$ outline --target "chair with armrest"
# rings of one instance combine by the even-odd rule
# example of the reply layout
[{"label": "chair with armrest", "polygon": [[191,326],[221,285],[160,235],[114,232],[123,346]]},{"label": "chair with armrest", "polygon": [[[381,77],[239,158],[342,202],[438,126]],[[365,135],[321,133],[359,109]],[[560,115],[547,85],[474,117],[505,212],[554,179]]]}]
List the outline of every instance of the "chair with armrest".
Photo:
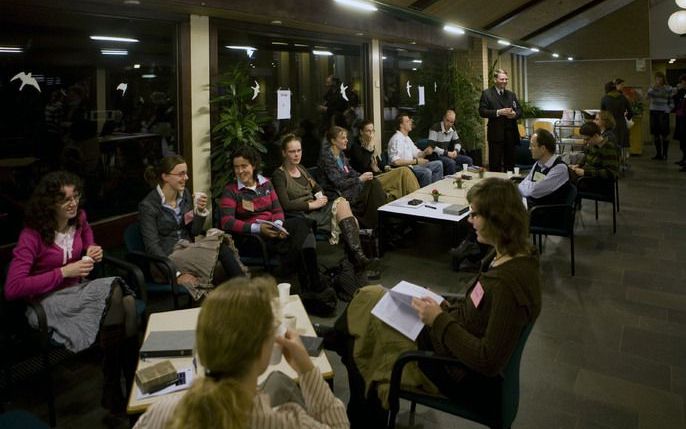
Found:
[{"label": "chair with armrest", "polygon": [[[52,368],[75,355],[64,347],[52,341],[45,311],[38,300],[25,300],[9,301],[5,299],[4,290],[7,267],[4,268],[0,281],[0,351],[0,373],[0,389],[4,396],[17,382],[33,377],[39,377],[44,385],[43,389],[47,396],[47,401],[50,427],[56,427],[55,397],[51,373]],[[137,293],[136,308],[139,317],[145,322],[147,299],[143,275],[137,266],[116,258],[103,256],[103,264],[96,264],[95,276],[106,275],[117,275],[123,278],[132,289]],[[31,328],[25,316],[26,308],[31,308],[37,316],[38,329]],[[117,269],[116,273],[109,272],[113,268]]]},{"label": "chair with armrest", "polygon": [[574,227],[576,210],[577,188],[570,183],[570,187],[563,203],[557,204],[549,204],[535,205],[529,209],[530,224],[529,227],[530,232],[533,236],[534,244],[536,244],[536,237],[538,237],[538,244],[539,252],[542,253],[542,235],[549,235],[570,238],[571,276],[575,275],[574,233]]},{"label": "chair with armrest", "polygon": [[[177,283],[177,271],[173,263],[169,259],[148,254],[145,249],[139,223],[133,223],[127,227],[124,233],[124,240],[127,251],[127,260],[137,265],[144,275],[146,292],[153,294],[172,294],[173,304],[174,309],[179,309],[179,297],[186,296],[189,308],[192,303],[192,299],[186,289]],[[156,282],[151,273],[151,267],[153,264],[161,275],[166,282]]]},{"label": "chair with armrest", "polygon": [[412,362],[423,363],[433,365],[465,367],[460,361],[452,357],[438,356],[428,351],[412,351],[403,353],[396,361],[392,370],[389,395],[389,410],[388,429],[394,429],[399,408],[399,399],[405,399],[411,402],[411,419],[413,419],[417,403],[454,415],[483,424],[491,428],[510,428],[517,414],[519,402],[519,374],[521,358],[525,345],[534,324],[530,324],[524,327],[514,350],[507,364],[502,373],[494,377],[483,377],[490,387],[488,403],[465,401],[461,403],[443,396],[437,396],[403,388],[400,383],[403,369],[408,364]]},{"label": "chair with armrest", "polygon": [[578,190],[578,200],[587,199],[595,201],[595,219],[598,220],[598,202],[608,202],[612,204],[612,213],[613,233],[616,233],[616,212],[618,212],[618,182],[616,177],[609,179],[602,179],[591,177],[580,177],[577,182]]}]

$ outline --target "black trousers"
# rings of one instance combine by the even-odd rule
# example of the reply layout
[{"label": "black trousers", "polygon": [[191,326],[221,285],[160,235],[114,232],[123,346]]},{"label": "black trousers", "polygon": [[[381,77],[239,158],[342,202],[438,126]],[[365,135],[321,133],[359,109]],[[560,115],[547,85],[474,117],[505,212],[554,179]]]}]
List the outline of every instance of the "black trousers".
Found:
[{"label": "black trousers", "polygon": [[518,132],[517,130],[511,130],[507,129],[505,132],[505,140],[501,141],[488,141],[489,157],[489,170],[491,171],[502,172],[514,169],[516,157],[516,147],[519,141]]}]

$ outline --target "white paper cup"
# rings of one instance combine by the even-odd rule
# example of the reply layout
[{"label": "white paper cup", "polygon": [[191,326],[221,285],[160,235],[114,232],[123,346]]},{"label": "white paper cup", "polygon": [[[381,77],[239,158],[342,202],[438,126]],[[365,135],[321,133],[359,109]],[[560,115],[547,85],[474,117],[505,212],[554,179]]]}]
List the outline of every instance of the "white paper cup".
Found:
[{"label": "white paper cup", "polygon": [[281,283],[277,285],[279,297],[279,301],[282,308],[283,309],[287,304],[289,299],[290,293],[291,284],[289,283]]},{"label": "white paper cup", "polygon": [[82,258],[83,261],[87,261],[94,262],[94,259],[87,255],[84,255]]},{"label": "white paper cup", "polygon": [[466,173],[468,169],[468,164],[464,163],[463,165],[462,163],[462,171]]},{"label": "white paper cup", "polygon": [[513,172],[512,170],[508,170],[507,173],[507,174],[509,177],[513,176]]},{"label": "white paper cup", "polygon": [[200,197],[205,196],[206,198],[207,194],[205,192],[199,191],[200,192],[196,192],[193,194],[194,200],[194,205],[197,206],[199,201]]},{"label": "white paper cup", "polygon": [[517,175],[517,177],[520,173],[520,167],[514,167],[514,175]]},{"label": "white paper cup", "polygon": [[[270,365],[277,365],[281,361],[282,355],[282,347],[278,343],[274,342],[272,352],[270,358]],[[286,332],[286,327],[282,322],[277,329],[276,336],[283,336]]]},{"label": "white paper cup", "polygon": [[285,314],[283,320],[284,325],[289,329],[293,330],[294,331],[296,330],[297,320],[296,316],[292,314]]}]

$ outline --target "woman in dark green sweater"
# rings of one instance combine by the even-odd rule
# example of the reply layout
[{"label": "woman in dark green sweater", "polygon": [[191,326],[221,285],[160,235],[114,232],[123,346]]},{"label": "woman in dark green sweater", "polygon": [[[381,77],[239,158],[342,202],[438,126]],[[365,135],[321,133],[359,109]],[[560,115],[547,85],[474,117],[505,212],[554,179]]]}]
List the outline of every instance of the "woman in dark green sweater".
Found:
[{"label": "woman in dark green sweater", "polygon": [[330,234],[330,244],[337,244],[341,235],[351,261],[358,270],[366,268],[371,262],[365,255],[362,249],[359,237],[359,227],[348,202],[345,198],[341,197],[331,200],[324,194],[321,187],[300,163],[302,158],[302,146],[300,137],[293,134],[286,134],[281,141],[282,151],[284,162],[273,174],[272,180],[280,203],[287,215],[303,216],[316,224],[317,228]]}]

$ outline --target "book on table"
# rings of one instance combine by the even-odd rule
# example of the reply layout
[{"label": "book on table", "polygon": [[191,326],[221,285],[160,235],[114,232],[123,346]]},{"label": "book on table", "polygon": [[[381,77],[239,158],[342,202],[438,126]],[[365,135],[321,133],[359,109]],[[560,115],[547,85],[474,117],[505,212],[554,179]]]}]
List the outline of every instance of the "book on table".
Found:
[{"label": "book on table", "polygon": [[374,307],[371,312],[375,316],[414,342],[425,324],[419,318],[416,311],[412,308],[411,303],[413,298],[430,297],[439,304],[445,300],[441,296],[427,289],[405,281],[401,281],[384,295]]},{"label": "book on table", "polygon": [[145,340],[140,350],[140,358],[163,357],[176,357],[191,356],[195,345],[195,330],[172,330],[170,331],[152,331]]}]

